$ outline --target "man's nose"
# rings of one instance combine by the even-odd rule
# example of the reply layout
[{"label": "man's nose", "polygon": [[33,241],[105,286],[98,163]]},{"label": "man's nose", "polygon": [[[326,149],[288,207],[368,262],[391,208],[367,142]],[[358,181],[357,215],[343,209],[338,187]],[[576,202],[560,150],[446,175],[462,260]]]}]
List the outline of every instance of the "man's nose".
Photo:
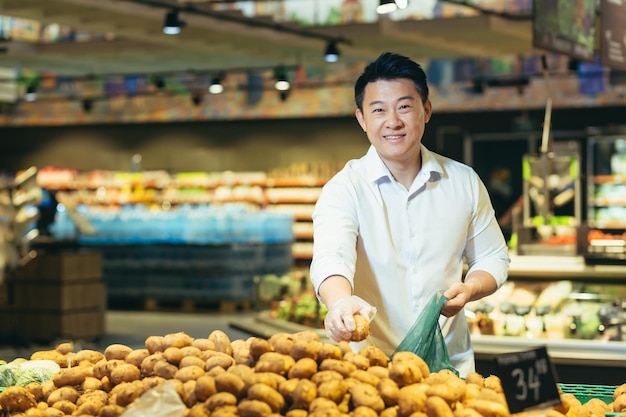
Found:
[{"label": "man's nose", "polygon": [[402,124],[402,121],[397,112],[393,111],[388,113],[388,116],[386,122],[389,127],[391,127],[396,128]]}]

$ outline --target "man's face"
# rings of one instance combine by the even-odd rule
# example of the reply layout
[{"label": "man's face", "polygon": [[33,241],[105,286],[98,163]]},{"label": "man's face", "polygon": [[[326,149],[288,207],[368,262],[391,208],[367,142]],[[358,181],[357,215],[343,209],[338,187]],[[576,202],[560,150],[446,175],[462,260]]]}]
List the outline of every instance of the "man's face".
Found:
[{"label": "man's face", "polygon": [[421,98],[412,81],[408,79],[397,79],[393,80],[381,80],[367,84],[364,94],[363,111],[357,109],[355,114],[359,123],[366,134],[370,142],[376,149],[383,160],[396,162],[413,161],[419,153],[425,125],[430,119],[432,108],[429,100],[423,105]]}]

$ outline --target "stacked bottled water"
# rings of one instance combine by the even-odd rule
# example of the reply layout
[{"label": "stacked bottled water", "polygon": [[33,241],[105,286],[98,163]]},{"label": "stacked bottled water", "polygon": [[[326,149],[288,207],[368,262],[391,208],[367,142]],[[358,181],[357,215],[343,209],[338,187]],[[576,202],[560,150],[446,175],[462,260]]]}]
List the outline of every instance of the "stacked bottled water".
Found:
[{"label": "stacked bottled water", "polygon": [[82,243],[94,245],[167,243],[191,244],[258,243],[276,243],[293,241],[293,216],[286,213],[251,208],[247,205],[234,203],[222,205],[181,205],[169,210],[154,210],[145,205],[137,204],[125,206],[115,210],[82,205],[77,208],[77,214],[82,216],[91,223],[96,232],[92,234],[80,234],[70,215],[62,204],[58,205],[55,220],[50,227],[51,234],[58,240],[78,240]]}]

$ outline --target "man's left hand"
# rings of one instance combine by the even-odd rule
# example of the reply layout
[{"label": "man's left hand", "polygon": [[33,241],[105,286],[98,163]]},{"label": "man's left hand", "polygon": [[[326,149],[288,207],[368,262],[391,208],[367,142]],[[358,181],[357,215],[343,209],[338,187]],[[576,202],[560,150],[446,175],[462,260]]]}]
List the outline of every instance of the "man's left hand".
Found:
[{"label": "man's left hand", "polygon": [[472,289],[471,287],[461,282],[459,282],[454,284],[444,292],[444,296],[449,300],[443,305],[441,314],[447,317],[451,317],[455,315],[464,308],[465,304],[470,301],[472,294]]}]

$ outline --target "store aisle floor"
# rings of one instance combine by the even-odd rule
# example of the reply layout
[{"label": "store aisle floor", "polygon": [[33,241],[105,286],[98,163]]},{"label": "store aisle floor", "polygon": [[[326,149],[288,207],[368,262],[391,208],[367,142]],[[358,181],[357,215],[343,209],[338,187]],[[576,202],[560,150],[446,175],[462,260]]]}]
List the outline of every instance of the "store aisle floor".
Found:
[{"label": "store aisle floor", "polygon": [[[162,335],[182,331],[195,338],[207,337],[212,330],[218,329],[224,331],[232,340],[250,337],[248,333],[233,328],[228,324],[238,319],[245,318],[256,313],[248,312],[241,312],[230,314],[202,312],[196,313],[168,312],[124,311],[113,310],[106,312],[106,331],[104,336],[95,341],[72,340],[75,344],[75,350],[84,349],[94,349],[102,352],[109,344],[120,343],[125,344],[133,348],[139,348],[144,347],[145,338],[152,335]],[[59,340],[46,345],[10,346],[0,345],[0,359],[10,361],[18,357],[28,358],[35,351],[51,349],[58,343],[66,340]]]}]

